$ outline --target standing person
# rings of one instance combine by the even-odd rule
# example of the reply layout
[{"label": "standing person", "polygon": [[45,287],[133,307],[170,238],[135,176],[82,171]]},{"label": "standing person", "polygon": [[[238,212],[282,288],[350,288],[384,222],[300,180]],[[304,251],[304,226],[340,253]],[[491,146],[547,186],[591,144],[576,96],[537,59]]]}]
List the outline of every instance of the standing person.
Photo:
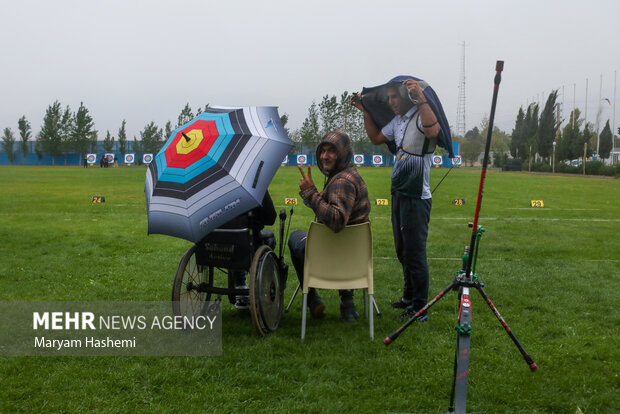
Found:
[{"label": "standing person", "polygon": [[83,167],[86,168],[88,167],[88,160],[87,155],[84,155],[83,163]]},{"label": "standing person", "polygon": [[[317,166],[326,177],[327,181],[322,192],[318,191],[313,181],[311,173],[311,166],[307,168],[307,176],[300,165],[299,168],[302,177],[299,185],[300,189],[300,195],[306,205],[314,211],[317,221],[323,223],[336,233],[348,225],[364,223],[369,221],[370,205],[366,184],[362,179],[352,161],[352,146],[348,135],[339,128],[328,133],[323,137],[316,150]],[[291,254],[291,258],[301,285],[303,286],[303,273],[305,253],[306,232],[302,230],[297,230],[291,233],[288,243]],[[353,290],[339,290],[341,319],[348,322],[355,321],[359,316],[355,308],[353,298]],[[325,307],[317,291],[313,287],[308,294],[308,304],[312,317],[321,318],[325,315],[324,311]]]},{"label": "standing person", "polygon": [[[391,178],[392,210],[391,214],[393,234],[397,256],[402,266],[404,282],[402,297],[392,303],[391,307],[405,309],[401,317],[408,318],[425,306],[428,300],[429,280],[429,271],[426,253],[426,246],[432,201],[429,180],[432,157],[437,139],[443,130],[439,117],[444,116],[435,103],[431,106],[423,89],[429,86],[424,82],[408,78],[403,81],[391,82],[386,85],[388,104],[394,115],[390,121],[380,129],[362,102],[364,96],[354,93],[350,103],[363,113],[365,129],[370,140],[374,145],[387,144],[395,154],[395,161]],[[420,321],[426,320],[426,315],[423,315]]]}]

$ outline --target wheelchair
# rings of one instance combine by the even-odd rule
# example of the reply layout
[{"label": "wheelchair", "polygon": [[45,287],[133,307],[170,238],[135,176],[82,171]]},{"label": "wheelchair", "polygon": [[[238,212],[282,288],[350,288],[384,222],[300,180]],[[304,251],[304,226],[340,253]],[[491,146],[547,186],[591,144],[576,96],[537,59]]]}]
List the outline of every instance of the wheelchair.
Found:
[{"label": "wheelchair", "polygon": [[[255,238],[252,229],[252,211],[238,218],[235,222],[234,228],[223,228],[215,229],[199,242],[190,247],[181,259],[174,278],[172,293],[173,312],[175,316],[203,315],[213,303],[221,303],[222,295],[228,296],[228,300],[233,304],[236,296],[248,296],[250,313],[253,325],[257,332],[263,336],[275,331],[279,324],[282,314],[288,269],[283,257],[284,237],[284,227],[286,219],[286,210],[281,210],[279,216],[280,221],[279,236],[279,257],[267,244],[256,245],[257,239],[262,241],[269,237],[273,237],[273,232],[268,230],[261,232],[260,236]],[[236,289],[228,270],[249,273],[249,289]],[[227,274],[227,286],[218,285],[221,273]],[[216,298],[212,301],[214,294]]]}]

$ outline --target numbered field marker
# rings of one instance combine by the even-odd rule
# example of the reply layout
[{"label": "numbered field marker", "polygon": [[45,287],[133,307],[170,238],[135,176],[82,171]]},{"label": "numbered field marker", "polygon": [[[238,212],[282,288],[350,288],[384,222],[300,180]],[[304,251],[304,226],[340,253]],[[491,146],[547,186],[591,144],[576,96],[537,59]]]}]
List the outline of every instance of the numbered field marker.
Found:
[{"label": "numbered field marker", "polygon": [[531,200],[530,206],[533,207],[544,207],[544,204],[543,200]]},{"label": "numbered field marker", "polygon": [[457,206],[461,206],[465,205],[465,199],[453,199],[452,202],[452,204]]},{"label": "numbered field marker", "polygon": [[376,199],[376,205],[381,206],[388,206],[389,204],[387,199]]},{"label": "numbered field marker", "polygon": [[285,198],[285,205],[298,205],[297,198]]},{"label": "numbered field marker", "polygon": [[104,203],[105,201],[105,197],[103,196],[93,196],[91,202],[91,204]]}]

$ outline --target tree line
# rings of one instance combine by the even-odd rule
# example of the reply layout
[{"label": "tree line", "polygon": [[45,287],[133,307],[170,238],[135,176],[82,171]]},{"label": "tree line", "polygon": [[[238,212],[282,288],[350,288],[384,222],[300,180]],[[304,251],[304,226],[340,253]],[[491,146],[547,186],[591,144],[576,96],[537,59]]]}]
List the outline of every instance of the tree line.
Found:
[{"label": "tree line", "polygon": [[[54,101],[46,110],[40,130],[34,138],[34,151],[40,161],[44,154],[56,156],[68,153],[76,153],[81,155],[96,152],[99,135],[99,131],[95,129],[95,123],[86,106],[81,102],[79,108],[73,112],[68,104],[64,109],[59,101]],[[178,115],[176,127],[169,120],[162,129],[152,121],[146,125],[139,134],[140,140],[134,135],[131,145],[131,151],[137,153],[157,153],[161,148],[174,129],[188,122],[194,118],[194,112],[188,102]],[[24,160],[29,152],[28,142],[33,136],[31,124],[24,114],[18,121],[18,130],[20,142],[17,151],[14,150],[17,139],[11,127],[3,128],[2,149],[7,155],[10,163],[13,163],[18,153],[22,153]],[[115,137],[108,129],[102,142],[104,151],[110,153],[114,151],[116,139],[118,141],[118,151],[124,156],[129,150],[125,119],[123,119]],[[195,114],[199,114],[209,107],[208,103],[204,108],[198,107]]]},{"label": "tree line", "polygon": [[[581,116],[581,111],[577,108],[570,112],[568,121],[562,129],[561,126],[564,122],[560,114],[560,106],[557,101],[558,95],[558,90],[553,90],[549,95],[542,110],[537,103],[533,103],[524,108],[520,106],[515,122],[515,126],[509,135],[494,126],[491,149],[494,153],[494,166],[501,166],[509,156],[522,162],[529,161],[536,155],[542,158],[543,163],[549,163],[553,155],[554,141],[556,163],[583,157],[585,147],[586,157],[590,157],[598,150],[599,158],[606,159],[611,155],[613,134],[608,119],[600,132],[596,129],[600,126],[585,121]],[[477,160],[484,149],[484,144],[487,134],[488,120],[482,119],[481,130],[476,127],[466,133],[464,137],[454,137],[461,142],[461,153],[464,159],[472,163]]]},{"label": "tree line", "polygon": [[[598,146],[598,153],[601,158],[608,158],[611,152],[613,135],[608,120],[601,131],[597,131],[598,127],[584,120],[578,107],[572,111],[564,128],[557,101],[559,90],[554,90],[549,95],[542,111],[536,102],[519,109],[511,135],[496,127],[493,128],[491,148],[494,166],[502,166],[509,157],[523,161],[531,160],[536,154],[548,163],[552,155],[554,141],[556,162],[575,159],[583,156],[585,143],[586,156],[590,157]],[[354,153],[368,153],[390,155],[387,146],[372,146],[366,135],[361,112],[350,105],[351,93],[345,91],[339,95],[324,95],[320,102],[312,101],[301,127],[292,131],[287,128],[288,114],[284,113],[281,117],[282,124],[295,145],[290,153],[312,153],[324,134],[336,128],[344,129],[351,137]],[[35,138],[34,151],[40,160],[44,153],[55,156],[65,153],[85,154],[96,151],[98,132],[87,108],[81,103],[75,112],[67,105],[64,110],[60,102],[56,101],[46,109],[41,128]],[[193,111],[188,102],[180,112],[175,127],[169,120],[162,129],[152,121],[139,132],[140,139],[134,136],[130,151],[137,153],[157,153],[174,129],[186,123],[208,108],[208,104]],[[472,164],[476,162],[484,150],[489,121],[485,116],[479,125],[466,132],[463,137],[453,136],[453,140],[460,143],[460,153],[464,162]],[[112,152],[117,139],[119,152],[124,155],[128,150],[128,138],[126,132],[126,120],[123,119],[116,134],[106,131],[103,145],[105,152]],[[31,125],[24,114],[18,121],[19,149],[25,159],[28,150],[28,142],[32,137]],[[17,154],[13,147],[17,139],[11,128],[4,128],[2,148],[12,164]],[[440,154],[445,156],[445,150],[438,148]]]}]

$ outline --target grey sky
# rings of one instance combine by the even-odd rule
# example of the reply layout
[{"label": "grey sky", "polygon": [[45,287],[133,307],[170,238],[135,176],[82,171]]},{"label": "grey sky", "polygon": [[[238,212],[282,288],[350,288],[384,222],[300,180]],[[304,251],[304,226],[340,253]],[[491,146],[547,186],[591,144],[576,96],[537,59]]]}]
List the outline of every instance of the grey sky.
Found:
[{"label": "grey sky", "polygon": [[[599,83],[603,75],[602,98],[614,99],[614,70],[620,69],[620,4],[617,0],[575,1],[399,1],[395,0],[299,1],[232,1],[38,0],[0,0],[0,47],[2,59],[0,82],[0,128],[10,127],[17,133],[17,120],[25,114],[37,134],[47,106],[55,100],[76,110],[82,100],[92,114],[101,138],[108,129],[115,137],[122,119],[126,119],[130,139],[152,120],[162,127],[169,119],[174,123],[186,101],[192,106],[217,105],[275,105],[290,116],[290,128],[300,127],[313,100],[383,83],[395,75],[410,74],[427,80],[438,93],[451,125],[455,125],[461,53],[460,43],[466,41],[466,129],[477,126],[490,109],[495,60],[505,60],[495,124],[510,133],[519,107],[537,99],[543,100],[552,89],[564,87],[565,119],[572,108],[574,84],[577,106],[584,112],[588,77],[588,120],[594,123],[599,105]],[[603,121],[613,116],[613,105],[601,105]]]}]

